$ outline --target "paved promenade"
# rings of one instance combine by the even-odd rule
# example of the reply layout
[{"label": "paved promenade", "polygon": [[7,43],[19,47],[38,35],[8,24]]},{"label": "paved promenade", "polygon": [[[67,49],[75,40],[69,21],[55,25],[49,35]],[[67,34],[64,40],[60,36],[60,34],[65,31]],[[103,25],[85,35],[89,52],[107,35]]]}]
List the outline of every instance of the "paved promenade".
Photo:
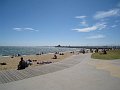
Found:
[{"label": "paved promenade", "polygon": [[54,63],[47,65],[41,66],[43,67],[28,68],[24,70],[20,71],[13,70],[4,72],[0,72],[0,90],[120,90],[120,72],[119,74],[120,68],[120,60],[109,61],[103,60],[94,60],[90,58],[91,56],[91,54],[81,54],[79,55],[75,55],[60,62]]}]

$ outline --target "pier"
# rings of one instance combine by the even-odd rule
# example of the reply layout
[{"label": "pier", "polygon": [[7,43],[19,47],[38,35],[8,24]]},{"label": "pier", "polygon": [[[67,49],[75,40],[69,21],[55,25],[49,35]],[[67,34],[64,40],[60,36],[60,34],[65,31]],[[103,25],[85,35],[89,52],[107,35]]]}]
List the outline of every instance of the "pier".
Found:
[{"label": "pier", "polygon": [[54,47],[68,48],[78,48],[91,49],[120,49],[120,46],[63,46],[59,45]]}]

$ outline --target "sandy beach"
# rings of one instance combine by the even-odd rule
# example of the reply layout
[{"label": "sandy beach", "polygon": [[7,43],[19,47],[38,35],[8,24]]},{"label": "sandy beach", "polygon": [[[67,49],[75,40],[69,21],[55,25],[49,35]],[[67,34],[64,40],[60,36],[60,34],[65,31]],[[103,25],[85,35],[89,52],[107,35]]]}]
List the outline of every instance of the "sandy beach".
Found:
[{"label": "sandy beach", "polygon": [[64,52],[64,55],[56,54],[57,55],[57,59],[52,59],[54,55],[53,53],[49,54],[35,55],[30,55],[15,57],[14,58],[8,57],[0,57],[0,63],[4,63],[3,62],[7,64],[8,65],[0,65],[0,71],[3,70],[17,69],[17,67],[19,63],[21,57],[23,57],[24,60],[28,60],[28,59],[32,60],[32,65],[27,68],[32,67],[43,65],[45,64],[38,64],[36,63],[45,62],[52,62],[52,63],[60,61],[64,59],[73,55],[73,53],[68,52]]}]

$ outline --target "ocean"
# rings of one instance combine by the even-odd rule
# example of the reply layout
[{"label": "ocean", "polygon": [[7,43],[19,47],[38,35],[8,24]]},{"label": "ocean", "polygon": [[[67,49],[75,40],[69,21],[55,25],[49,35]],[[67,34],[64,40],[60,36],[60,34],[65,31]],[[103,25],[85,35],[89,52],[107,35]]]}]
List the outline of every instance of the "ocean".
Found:
[{"label": "ocean", "polygon": [[63,48],[59,47],[45,46],[0,46],[0,56],[7,56],[20,54],[21,55],[31,55],[43,53],[45,54],[50,53],[60,52],[73,51],[78,49],[74,48]]}]

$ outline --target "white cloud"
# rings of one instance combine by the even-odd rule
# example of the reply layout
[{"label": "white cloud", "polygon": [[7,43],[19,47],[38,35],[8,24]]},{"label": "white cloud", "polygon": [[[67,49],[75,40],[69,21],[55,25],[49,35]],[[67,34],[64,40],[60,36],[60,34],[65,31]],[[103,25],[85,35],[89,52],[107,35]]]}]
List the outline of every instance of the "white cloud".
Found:
[{"label": "white cloud", "polygon": [[31,28],[24,28],[24,30],[31,30],[31,31],[35,29]]},{"label": "white cloud", "polygon": [[22,31],[22,28],[13,28],[13,30],[18,31]]},{"label": "white cloud", "polygon": [[18,31],[39,31],[32,28],[13,28],[13,30]]},{"label": "white cloud", "polygon": [[114,28],[118,26],[117,25],[113,25],[110,27]]},{"label": "white cloud", "polygon": [[83,26],[88,26],[87,22],[85,20],[79,23],[82,25]]},{"label": "white cloud", "polygon": [[99,35],[101,34],[97,35],[87,37],[87,39],[98,39],[105,38],[105,36],[103,35]]},{"label": "white cloud", "polygon": [[101,30],[105,28],[107,27],[105,26],[107,26],[105,22],[101,23],[99,23],[90,27],[84,28],[78,29],[80,28],[72,29],[73,30],[80,32],[88,32],[97,30]]},{"label": "white cloud", "polygon": [[101,19],[113,16],[117,16],[120,15],[120,9],[119,8],[115,8],[117,9],[113,9],[108,11],[101,11],[97,12],[94,16],[95,19]]},{"label": "white cloud", "polygon": [[87,17],[88,16],[76,16],[75,18],[83,19]]},{"label": "white cloud", "polygon": [[22,28],[26,31],[39,31],[32,28]]}]

